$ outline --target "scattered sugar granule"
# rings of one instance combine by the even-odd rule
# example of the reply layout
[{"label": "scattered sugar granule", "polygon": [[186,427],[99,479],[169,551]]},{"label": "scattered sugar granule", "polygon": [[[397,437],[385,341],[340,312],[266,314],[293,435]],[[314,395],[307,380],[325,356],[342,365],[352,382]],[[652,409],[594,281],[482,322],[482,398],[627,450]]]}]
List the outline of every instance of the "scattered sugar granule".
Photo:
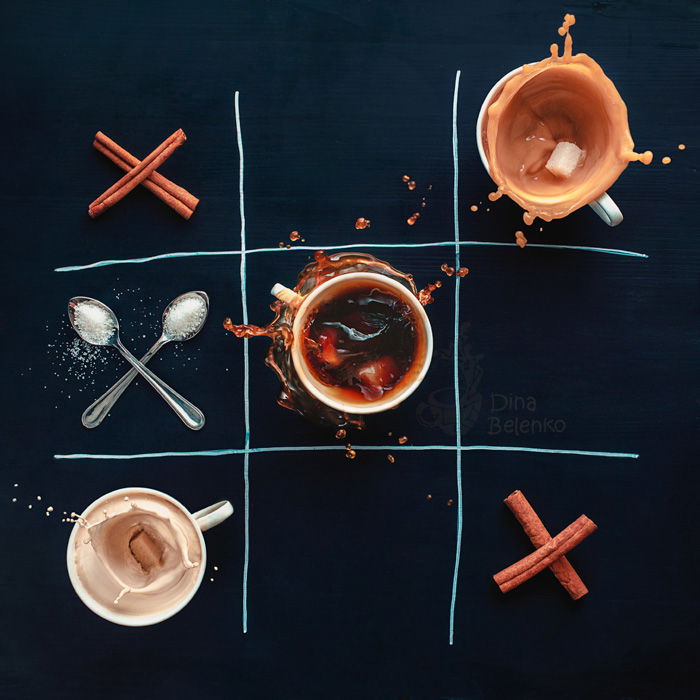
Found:
[{"label": "scattered sugar granule", "polygon": [[587,153],[573,143],[562,141],[557,144],[550,156],[545,166],[551,173],[558,177],[566,178],[570,177],[574,170],[582,164]]}]

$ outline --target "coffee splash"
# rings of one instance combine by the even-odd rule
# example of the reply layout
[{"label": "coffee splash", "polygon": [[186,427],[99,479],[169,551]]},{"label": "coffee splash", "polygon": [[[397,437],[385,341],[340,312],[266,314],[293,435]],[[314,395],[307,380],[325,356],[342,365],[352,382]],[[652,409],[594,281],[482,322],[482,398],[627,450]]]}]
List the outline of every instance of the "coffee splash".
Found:
[{"label": "coffee splash", "polygon": [[[160,497],[135,491],[131,496],[107,501],[84,516],[73,515],[81,530],[76,537],[74,554],[77,573],[83,585],[92,597],[113,612],[131,615],[151,615],[171,608],[189,592],[196,578],[202,555],[198,537],[191,523],[177,507]],[[90,522],[99,517],[99,508],[102,508],[102,519]]]},{"label": "coffee splash", "polygon": [[[557,33],[565,37],[562,57],[556,43],[550,46],[551,56],[533,64],[526,65],[505,83],[488,108],[482,126],[482,139],[492,177],[499,189],[488,196],[492,202],[506,194],[525,210],[523,219],[529,226],[537,216],[546,221],[564,217],[603,194],[614,182],[631,161],[652,162],[652,152],[636,153],[629,129],[627,109],[615,86],[595,60],[583,53],[574,54],[570,29],[576,17],[568,13]],[[545,167],[557,144],[564,142],[574,144],[586,154],[568,177],[557,176]]]},{"label": "coffee splash", "polygon": [[[279,405],[322,424],[340,428],[354,427],[363,428],[364,422],[361,416],[338,411],[319,401],[308,393],[294,369],[290,351],[293,339],[292,329],[296,310],[278,299],[269,306],[275,315],[267,326],[234,324],[229,317],[224,322],[224,328],[240,338],[269,337],[271,341],[264,363],[275,372],[282,385],[277,401]],[[341,253],[329,255],[322,251],[315,251],[314,261],[305,266],[299,275],[294,291],[304,297],[319,285],[339,275],[358,272],[370,272],[384,275],[399,282],[410,290],[424,306],[433,302],[432,292],[437,286],[430,285],[419,292],[411,275],[400,272],[387,263],[369,254],[355,253]]]}]

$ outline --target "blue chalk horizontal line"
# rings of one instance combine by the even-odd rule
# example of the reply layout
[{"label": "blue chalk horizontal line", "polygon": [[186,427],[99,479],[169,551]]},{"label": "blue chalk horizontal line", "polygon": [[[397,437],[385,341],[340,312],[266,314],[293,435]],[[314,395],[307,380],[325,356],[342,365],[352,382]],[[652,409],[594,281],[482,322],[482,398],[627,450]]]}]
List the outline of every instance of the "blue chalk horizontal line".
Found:
[{"label": "blue chalk horizontal line", "polygon": [[[109,259],[83,265],[68,266],[55,268],[54,272],[72,272],[123,264],[139,264],[157,261],[191,257],[232,256],[240,255],[242,250],[225,250],[221,251],[203,251],[175,252],[137,258],[125,259]],[[366,248],[396,248],[400,249],[442,247],[455,247],[456,241],[447,241],[412,243],[359,243],[336,245],[294,246],[290,248],[262,248],[246,249],[245,254],[289,252],[303,250],[307,251],[352,249],[359,250]],[[600,253],[638,258],[648,258],[648,254],[618,249],[567,245],[528,243],[527,248],[541,248]],[[517,247],[516,243],[481,241],[460,241],[459,246]]]},{"label": "blue chalk horizontal line", "polygon": [[[276,446],[252,448],[237,448],[180,452],[162,452],[127,454],[91,454],[87,453],[55,454],[54,459],[90,459],[121,460],[170,457],[212,457],[230,455],[285,452],[326,451],[346,450],[345,445],[289,446]],[[635,453],[539,448],[535,447],[479,445],[463,445],[459,447],[455,445],[353,445],[354,449],[360,451],[444,451],[485,451],[518,452],[633,459],[637,459],[640,455]]]}]

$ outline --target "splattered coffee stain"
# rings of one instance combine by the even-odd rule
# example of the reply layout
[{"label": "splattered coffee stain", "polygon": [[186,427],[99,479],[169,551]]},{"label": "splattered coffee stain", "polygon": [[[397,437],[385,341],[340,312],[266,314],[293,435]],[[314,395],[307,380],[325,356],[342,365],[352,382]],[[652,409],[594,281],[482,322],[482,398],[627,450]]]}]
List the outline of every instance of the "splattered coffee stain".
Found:
[{"label": "splattered coffee stain", "polygon": [[371,224],[371,220],[367,219],[363,217],[359,217],[355,223],[355,229],[360,230],[368,228]]}]

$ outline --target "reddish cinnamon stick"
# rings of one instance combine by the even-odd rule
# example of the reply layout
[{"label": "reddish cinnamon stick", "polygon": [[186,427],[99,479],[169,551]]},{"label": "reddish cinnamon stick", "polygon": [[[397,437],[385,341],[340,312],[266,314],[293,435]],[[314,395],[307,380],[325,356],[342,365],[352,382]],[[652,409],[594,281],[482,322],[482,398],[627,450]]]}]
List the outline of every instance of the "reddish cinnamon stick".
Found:
[{"label": "reddish cinnamon stick", "polygon": [[553,538],[547,541],[544,545],[514,564],[493,576],[495,581],[503,593],[510,591],[531,578],[550,565],[564,554],[572,549],[598,528],[587,516],[582,515]]},{"label": "reddish cinnamon stick", "polygon": [[150,176],[186,139],[184,132],[178,129],[135,167],[128,171],[124,176],[101,195],[89,207],[88,212],[91,217],[95,218],[122,199],[129,192]]},{"label": "reddish cinnamon stick", "polygon": [[[516,490],[503,501],[514,515],[523,528],[533,545],[538,548],[543,546],[552,537],[530,504],[521,491]],[[551,564],[549,568],[569,594],[573,600],[577,600],[588,593],[588,589],[566,557],[562,556]]]},{"label": "reddish cinnamon stick", "polygon": [[[146,188],[186,219],[190,219],[200,200],[183,188],[166,178],[155,170],[149,177],[141,183]],[[102,153],[124,171],[128,171],[140,163],[138,159],[102,132],[98,131],[92,146]]]}]

